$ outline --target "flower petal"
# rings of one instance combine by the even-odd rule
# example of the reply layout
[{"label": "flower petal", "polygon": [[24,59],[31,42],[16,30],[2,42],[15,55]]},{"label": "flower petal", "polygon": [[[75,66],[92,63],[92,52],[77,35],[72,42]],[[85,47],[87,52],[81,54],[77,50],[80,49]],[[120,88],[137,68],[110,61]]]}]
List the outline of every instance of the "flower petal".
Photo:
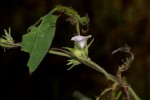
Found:
[{"label": "flower petal", "polygon": [[77,42],[78,42],[81,48],[83,48],[85,45],[87,39],[92,37],[91,36],[91,35],[86,36],[82,36],[78,35],[79,36],[75,36],[71,38],[72,41]]},{"label": "flower petal", "polygon": [[71,38],[72,41],[79,42],[84,40],[86,38],[83,36],[75,36]]}]

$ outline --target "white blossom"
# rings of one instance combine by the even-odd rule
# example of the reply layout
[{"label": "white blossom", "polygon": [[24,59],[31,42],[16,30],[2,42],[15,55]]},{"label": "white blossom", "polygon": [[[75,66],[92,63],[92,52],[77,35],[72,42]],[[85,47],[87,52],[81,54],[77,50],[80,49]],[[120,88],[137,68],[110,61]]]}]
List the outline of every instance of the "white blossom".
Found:
[{"label": "white blossom", "polygon": [[84,48],[84,47],[86,44],[87,39],[91,38],[92,36],[91,35],[85,36],[77,35],[79,36],[75,36],[70,39],[73,41],[79,43],[80,47],[83,48]]}]

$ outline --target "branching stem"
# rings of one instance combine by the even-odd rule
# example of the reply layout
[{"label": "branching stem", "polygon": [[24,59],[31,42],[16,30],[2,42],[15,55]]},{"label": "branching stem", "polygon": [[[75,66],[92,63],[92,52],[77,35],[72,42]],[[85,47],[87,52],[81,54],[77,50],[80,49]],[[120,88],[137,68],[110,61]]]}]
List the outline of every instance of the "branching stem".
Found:
[{"label": "branching stem", "polygon": [[98,65],[94,62],[88,59],[83,58],[79,58],[74,55],[68,51],[64,50],[65,49],[55,48],[51,48],[50,51],[52,50],[53,51],[54,50],[56,52],[61,52],[66,54],[70,57],[69,58],[75,59],[81,63],[84,64],[89,67],[105,75],[106,78],[111,81],[119,85],[124,88],[124,91],[126,95],[126,100],[131,100],[129,96],[129,92],[131,96],[136,100],[141,100],[132,89],[129,85],[127,89],[126,86],[127,85],[122,84],[125,82],[121,82],[123,81],[114,76],[110,74],[106,71],[100,66]]}]

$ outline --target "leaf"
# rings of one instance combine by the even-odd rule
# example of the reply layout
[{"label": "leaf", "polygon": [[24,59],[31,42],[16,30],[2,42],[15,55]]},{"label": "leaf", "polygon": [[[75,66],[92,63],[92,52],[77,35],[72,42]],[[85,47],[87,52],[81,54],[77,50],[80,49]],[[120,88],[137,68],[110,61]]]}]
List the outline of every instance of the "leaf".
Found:
[{"label": "leaf", "polygon": [[34,72],[41,62],[45,56],[48,51],[50,47],[55,34],[56,27],[56,23],[58,16],[52,15],[52,12],[51,12],[46,15],[40,18],[40,20],[36,24],[31,26],[30,28],[29,26],[29,32],[23,36],[22,41],[22,45],[21,50],[29,53],[30,55],[30,59],[29,57],[28,64],[29,70],[31,73]]}]

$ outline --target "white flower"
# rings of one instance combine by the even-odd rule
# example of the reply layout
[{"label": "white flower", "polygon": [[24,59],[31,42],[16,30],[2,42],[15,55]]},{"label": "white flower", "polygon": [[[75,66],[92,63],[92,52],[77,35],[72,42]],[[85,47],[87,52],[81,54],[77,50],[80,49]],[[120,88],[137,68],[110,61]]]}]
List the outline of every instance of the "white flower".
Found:
[{"label": "white flower", "polygon": [[86,44],[87,39],[93,37],[91,35],[85,36],[77,35],[79,36],[75,36],[70,39],[73,41],[79,43],[80,47],[83,48],[84,48],[84,47]]}]

